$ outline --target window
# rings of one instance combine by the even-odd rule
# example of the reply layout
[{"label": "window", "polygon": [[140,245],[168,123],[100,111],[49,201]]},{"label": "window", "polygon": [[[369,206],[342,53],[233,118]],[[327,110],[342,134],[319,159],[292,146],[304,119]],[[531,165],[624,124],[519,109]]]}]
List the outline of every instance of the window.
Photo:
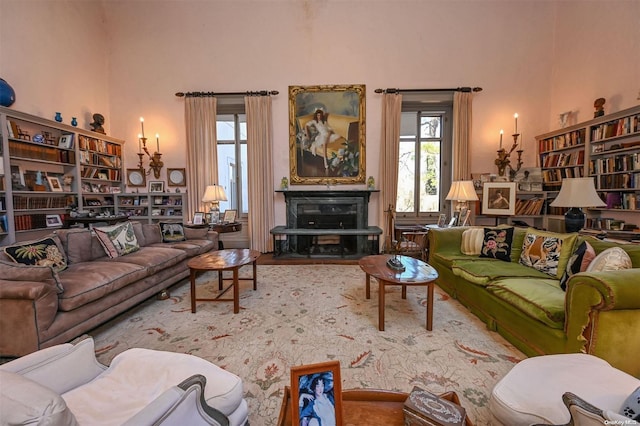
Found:
[{"label": "window", "polygon": [[421,103],[407,103],[403,102],[403,111],[401,117],[401,129],[399,154],[398,187],[396,206],[396,217],[400,222],[403,218],[413,220],[431,217],[437,217],[440,212],[446,211],[445,197],[451,181],[451,121],[452,110],[450,102],[429,104],[425,105]]},{"label": "window", "polygon": [[237,209],[240,217],[248,215],[248,200],[247,151],[247,137],[246,114],[234,113],[232,114],[217,114],[217,147],[219,184],[224,187],[228,201],[220,201],[220,211],[223,212],[228,209]]}]

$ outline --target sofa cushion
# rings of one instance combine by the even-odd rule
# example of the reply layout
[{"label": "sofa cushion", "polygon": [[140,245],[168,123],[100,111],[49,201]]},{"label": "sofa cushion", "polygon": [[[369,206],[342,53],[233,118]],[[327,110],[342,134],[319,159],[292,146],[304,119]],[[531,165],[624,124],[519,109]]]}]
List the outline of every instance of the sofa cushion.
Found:
[{"label": "sofa cushion", "polygon": [[529,228],[524,239],[523,244],[522,253],[519,262],[524,265],[546,273],[549,275],[559,279],[564,273],[569,258],[573,252],[573,248],[578,234],[563,234],[538,230]]},{"label": "sofa cushion", "polygon": [[462,259],[458,260],[453,260],[451,269],[454,275],[459,276],[472,283],[484,286],[497,279],[502,277],[545,278],[549,278],[547,275],[535,270],[513,262],[499,262],[493,259],[473,260],[467,260]]},{"label": "sofa cushion", "polygon": [[25,425],[29,424],[40,425],[78,425],[77,420],[62,397],[49,388],[16,373],[0,370],[0,413],[2,413],[2,424],[11,425]]},{"label": "sofa cushion", "polygon": [[160,227],[158,223],[151,224],[142,224],[143,232],[145,237],[146,245],[149,245],[162,242],[161,232],[160,231]]},{"label": "sofa cushion", "polygon": [[484,237],[480,257],[484,257],[498,259],[507,262],[511,262],[510,253],[511,255],[511,246],[513,238],[513,227],[509,227],[507,228],[484,228]]},{"label": "sofa cushion", "polygon": [[64,270],[67,266],[67,258],[62,244],[58,236],[52,235],[42,239],[22,242],[18,244],[4,247],[5,254],[15,262],[21,264],[29,266],[48,266],[58,272]]},{"label": "sofa cushion", "polygon": [[43,281],[50,280],[55,283],[54,273],[53,269],[47,266],[29,266],[13,262],[0,261],[0,279],[16,281]]},{"label": "sofa cushion", "polygon": [[142,223],[138,222],[140,221],[131,221],[136,238],[140,247],[143,247],[147,245],[146,238],[144,232]]},{"label": "sofa cushion", "polygon": [[208,231],[209,233],[209,229],[210,228],[207,227],[203,228],[184,228],[185,237],[189,240],[192,239],[207,239]]},{"label": "sofa cushion", "polygon": [[167,243],[182,241],[186,240],[184,228],[181,223],[171,222],[159,222],[159,225],[161,234],[162,242]]},{"label": "sofa cushion", "polygon": [[622,405],[620,409],[620,414],[624,415],[624,416],[640,422],[640,387],[638,387],[629,395]]},{"label": "sofa cushion", "polygon": [[560,280],[560,285],[563,290],[566,291],[567,280],[573,275],[577,273],[586,271],[591,262],[596,256],[594,248],[586,241],[582,241],[578,246],[568,261],[565,271]]},{"label": "sofa cushion", "polygon": [[176,264],[188,257],[185,251],[177,249],[164,245],[161,248],[151,244],[151,246],[144,247],[135,252],[113,259],[112,262],[116,263],[121,262],[135,264],[146,268],[149,276]]},{"label": "sofa cushion", "polygon": [[59,311],[70,311],[86,304],[97,300],[119,289],[135,282],[149,275],[149,271],[143,266],[134,263],[118,262],[106,259],[69,265],[68,269],[60,273],[60,279],[65,289],[64,293],[59,296]]},{"label": "sofa cushion", "polygon": [[461,246],[460,250],[463,254],[468,255],[476,256],[480,255],[482,249],[484,238],[484,228],[469,228],[462,233],[462,237]]},{"label": "sofa cushion", "polygon": [[553,279],[548,277],[546,278],[501,278],[491,283],[487,287],[487,291],[493,294],[498,298],[517,308],[527,315],[542,322],[548,326],[555,329],[563,329],[565,316],[565,293],[559,286],[558,280]]},{"label": "sofa cushion", "polygon": [[172,243],[162,243],[152,244],[151,247],[168,247],[182,250],[186,252],[187,257],[192,257],[197,255],[202,254],[217,248],[213,242],[209,240],[193,239],[189,239],[185,241],[176,242]]},{"label": "sofa cushion", "polygon": [[587,272],[616,271],[614,270],[629,269],[633,266],[630,258],[626,251],[619,247],[612,247],[605,250],[595,257],[587,268]]},{"label": "sofa cushion", "polygon": [[114,258],[128,254],[137,251],[140,247],[138,244],[132,224],[129,222],[105,227],[94,227],[93,229],[99,241],[102,245],[106,253],[110,258]]}]

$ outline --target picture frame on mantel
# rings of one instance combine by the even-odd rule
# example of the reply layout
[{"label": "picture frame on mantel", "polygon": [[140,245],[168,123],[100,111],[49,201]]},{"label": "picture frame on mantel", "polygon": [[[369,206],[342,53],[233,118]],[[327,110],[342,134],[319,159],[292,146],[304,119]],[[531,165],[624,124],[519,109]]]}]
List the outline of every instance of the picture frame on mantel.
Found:
[{"label": "picture frame on mantel", "polygon": [[320,85],[318,86],[289,86],[290,180],[291,184],[353,184],[365,182],[365,97],[366,89],[365,85]]}]

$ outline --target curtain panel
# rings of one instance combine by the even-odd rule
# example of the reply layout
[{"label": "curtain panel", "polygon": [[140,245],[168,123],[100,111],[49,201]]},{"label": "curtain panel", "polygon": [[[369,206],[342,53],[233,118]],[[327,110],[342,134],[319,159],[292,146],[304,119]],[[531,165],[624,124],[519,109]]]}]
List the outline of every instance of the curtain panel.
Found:
[{"label": "curtain panel", "polygon": [[215,97],[186,97],[185,102],[185,117],[187,160],[186,174],[187,178],[187,191],[188,207],[186,213],[188,221],[196,211],[209,211],[209,206],[205,206],[201,201],[207,186],[218,182],[217,138],[216,129],[216,119],[217,101]]},{"label": "curtain panel", "polygon": [[391,226],[392,221],[387,220],[385,211],[391,210],[391,215],[395,211],[395,207],[397,196],[398,172],[400,133],[400,128],[402,105],[402,94],[383,94],[381,133],[380,164],[380,193],[379,218],[379,222],[383,224],[383,235],[385,235],[385,251],[388,251],[389,237],[393,235],[393,229],[387,229]]},{"label": "curtain panel", "polygon": [[468,180],[471,178],[470,164],[470,151],[469,146],[471,138],[472,128],[472,106],[473,92],[454,92],[453,117],[453,159],[452,163],[453,169],[453,181]]}]

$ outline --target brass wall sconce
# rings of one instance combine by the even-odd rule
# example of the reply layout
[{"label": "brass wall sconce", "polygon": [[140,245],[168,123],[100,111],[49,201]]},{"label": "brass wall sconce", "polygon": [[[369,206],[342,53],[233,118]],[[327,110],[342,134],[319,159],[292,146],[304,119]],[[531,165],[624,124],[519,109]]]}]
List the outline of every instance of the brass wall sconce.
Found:
[{"label": "brass wall sconce", "polygon": [[[157,149],[152,155],[147,146],[147,139],[144,135],[144,118],[140,117],[142,134],[138,135],[139,141],[139,154],[138,152],[139,160],[138,167],[142,173],[149,175],[153,171],[155,179],[159,179],[161,170],[164,165],[163,161],[161,159],[162,155],[159,151],[159,134],[156,134]],[[143,159],[145,152],[149,159],[149,171],[146,170],[143,163]]]},{"label": "brass wall sconce", "polygon": [[[508,167],[509,179],[513,181],[517,173],[521,168],[523,163],[522,160],[522,156],[523,150],[521,144],[519,149],[518,139],[520,135],[517,130],[517,125],[518,113],[514,114],[515,122],[515,130],[513,136],[513,144],[508,152],[502,147],[503,130],[500,131],[500,147],[497,152],[498,156],[494,162],[494,163],[498,168],[498,176],[505,176]],[[515,168],[511,163],[510,157],[514,150],[517,154],[517,162]]]}]

